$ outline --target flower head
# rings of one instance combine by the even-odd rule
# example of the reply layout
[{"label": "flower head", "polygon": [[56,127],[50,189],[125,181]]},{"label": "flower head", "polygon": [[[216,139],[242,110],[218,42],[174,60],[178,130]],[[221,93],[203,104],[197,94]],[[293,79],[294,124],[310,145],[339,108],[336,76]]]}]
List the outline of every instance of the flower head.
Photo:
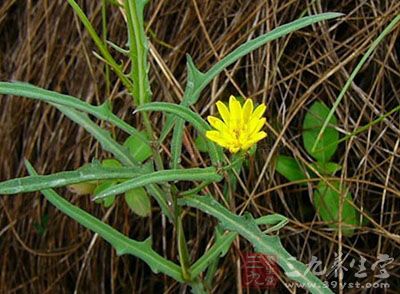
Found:
[{"label": "flower head", "polygon": [[207,138],[221,146],[228,149],[231,153],[235,153],[241,150],[246,151],[256,143],[267,136],[265,132],[261,130],[267,120],[263,117],[262,117],[266,109],[264,104],[259,105],[253,112],[253,103],[251,99],[247,99],[243,105],[233,96],[231,96],[229,100],[229,108],[219,100],[216,104],[222,120],[213,116],[208,116],[207,120],[215,130],[207,131],[206,136]]}]

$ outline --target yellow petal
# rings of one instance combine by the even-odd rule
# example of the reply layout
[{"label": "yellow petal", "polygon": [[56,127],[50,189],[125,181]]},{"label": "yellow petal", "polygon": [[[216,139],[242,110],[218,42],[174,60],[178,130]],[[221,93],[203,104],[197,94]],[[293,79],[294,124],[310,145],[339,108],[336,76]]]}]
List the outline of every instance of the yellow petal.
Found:
[{"label": "yellow petal", "polygon": [[219,131],[206,131],[206,137],[210,140],[225,148],[229,148],[230,144],[225,140]]},{"label": "yellow petal", "polygon": [[253,111],[253,103],[251,99],[246,99],[246,103],[245,101],[242,111],[243,121],[244,123],[248,122],[250,118]]},{"label": "yellow petal", "polygon": [[253,125],[254,128],[253,129],[249,129],[249,134],[250,136],[254,134],[259,132],[263,127],[265,125],[266,119],[267,118],[262,118],[258,120],[257,120],[255,124],[256,125]]},{"label": "yellow petal", "polygon": [[263,139],[267,136],[266,132],[262,131],[260,132],[259,132],[253,136],[251,138],[251,142],[252,140],[253,144]]},{"label": "yellow petal", "polygon": [[205,136],[210,140],[216,142],[218,140],[220,140],[221,136],[219,131],[214,131],[215,130],[211,131],[206,131]]},{"label": "yellow petal", "polygon": [[250,135],[255,132],[256,129],[260,120],[261,119],[256,118],[252,118],[248,121],[247,126],[247,135]]},{"label": "yellow petal", "polygon": [[231,153],[236,153],[241,149],[238,147],[230,147],[229,150]]},{"label": "yellow petal", "polygon": [[257,133],[255,136],[251,137],[251,139],[249,141],[242,145],[242,150],[244,150],[244,151],[250,148],[259,141],[265,138],[267,135],[264,131]]},{"label": "yellow petal", "polygon": [[207,119],[211,126],[215,128],[216,130],[221,131],[227,131],[227,127],[225,123],[219,119],[215,117],[211,116],[208,116]]},{"label": "yellow petal", "polygon": [[234,96],[230,96],[229,104],[230,118],[230,122],[229,127],[232,129],[236,129],[241,125],[242,115],[242,111],[240,103],[237,100]]},{"label": "yellow petal", "polygon": [[251,117],[251,119],[256,118],[258,119],[261,118],[264,113],[266,109],[266,106],[263,104],[262,104],[258,106],[254,111]]},{"label": "yellow petal", "polygon": [[228,108],[223,102],[219,101],[216,104],[219,114],[220,112],[221,117],[226,124],[229,125],[230,118],[230,114]]}]

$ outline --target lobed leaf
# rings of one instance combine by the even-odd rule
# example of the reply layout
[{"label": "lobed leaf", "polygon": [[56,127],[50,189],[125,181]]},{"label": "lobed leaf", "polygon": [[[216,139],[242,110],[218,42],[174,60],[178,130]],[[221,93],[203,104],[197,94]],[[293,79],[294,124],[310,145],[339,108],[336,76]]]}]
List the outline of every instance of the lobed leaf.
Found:
[{"label": "lobed leaf", "polygon": [[310,271],[306,265],[298,261],[285,250],[277,236],[269,236],[262,233],[252,216],[248,214],[244,216],[237,216],[224,207],[210,196],[187,196],[178,200],[178,204],[185,205],[199,209],[208,214],[217,218],[225,229],[239,234],[253,244],[255,251],[265,254],[275,256],[278,263],[288,277],[302,284],[312,293],[333,293],[329,288]]},{"label": "lobed leaf", "polygon": [[93,115],[98,118],[109,122],[115,125],[131,135],[136,135],[141,136],[141,139],[146,142],[147,138],[140,135],[140,133],[132,126],[131,126],[112,113],[108,102],[103,104],[104,105],[96,106],[92,105],[75,97],[40,88],[27,83],[17,82],[0,82],[0,94],[19,96],[31,99],[33,99],[49,103],[68,107]]},{"label": "lobed leaf", "polygon": [[98,164],[91,164],[78,170],[61,172],[49,175],[43,175],[31,176],[9,180],[0,183],[0,194],[13,194],[31,192],[51,188],[55,188],[78,183],[89,182],[98,180],[117,179],[129,179],[135,177],[142,176],[143,174],[150,173],[149,169],[146,165],[142,168],[136,167],[126,168],[128,167],[112,168],[104,167]]},{"label": "lobed leaf", "polygon": [[[57,208],[64,213],[85,227],[98,234],[113,246],[116,250],[118,255],[130,254],[139,258],[149,265],[153,272],[157,273],[161,272],[180,282],[183,282],[183,278],[181,274],[181,270],[179,266],[161,256],[151,248],[151,244],[150,239],[141,242],[133,240],[81,209],[70,203],[55,192],[55,190],[47,189],[41,191],[45,198]],[[37,173],[27,160],[25,163],[29,172],[33,176],[37,176]]]}]

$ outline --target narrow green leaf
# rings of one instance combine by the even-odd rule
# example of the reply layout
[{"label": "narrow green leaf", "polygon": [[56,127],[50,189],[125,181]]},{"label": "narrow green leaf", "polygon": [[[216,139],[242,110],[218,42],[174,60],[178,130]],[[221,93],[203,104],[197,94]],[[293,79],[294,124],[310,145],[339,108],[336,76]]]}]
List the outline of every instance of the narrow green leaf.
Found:
[{"label": "narrow green leaf", "polygon": [[182,150],[182,142],[185,124],[185,121],[179,118],[178,118],[175,123],[173,134],[171,142],[171,168],[176,170],[179,166],[181,160],[180,158]]},{"label": "narrow green leaf", "polygon": [[194,63],[193,60],[189,54],[186,55],[187,59],[187,69],[188,75],[187,82],[184,95],[184,98],[181,104],[187,106],[192,105],[197,101],[198,97],[199,96],[193,95],[196,90],[202,87],[202,83],[203,83],[206,77],[206,75],[199,70]]},{"label": "narrow green leaf", "polygon": [[[0,94],[18,96],[43,101],[52,104],[66,106],[93,115],[98,118],[109,122],[115,125],[131,135],[138,135],[139,133],[136,129],[125,122],[112,113],[110,106],[106,103],[100,106],[95,106],[90,104],[75,97],[43,89],[27,83],[17,82],[0,82]],[[143,141],[148,139],[144,137],[142,137]]]},{"label": "narrow green leaf", "polygon": [[[184,102],[187,98],[192,103],[196,102],[201,92],[219,73],[242,57],[264,45],[269,42],[301,29],[315,23],[325,20],[336,18],[344,15],[340,13],[323,13],[321,14],[313,15],[301,18],[289,23],[283,25],[276,28],[271,31],[252,40],[248,41],[237,48],[222,59],[206,72],[200,83],[198,82],[188,80],[186,87],[190,87],[184,92],[190,94],[190,97],[184,97]],[[188,61],[188,70],[190,73],[190,67],[193,63]],[[190,88],[193,84],[193,89]],[[195,84],[197,88],[194,88]]]},{"label": "narrow green leaf", "polygon": [[151,204],[150,199],[145,189],[141,187],[133,189],[132,189],[126,192],[125,195],[125,200],[131,210],[138,215],[142,217],[145,217],[150,215],[151,211]]},{"label": "narrow green leaf", "polygon": [[290,181],[296,181],[300,180],[307,179],[307,177],[303,169],[295,159],[289,156],[279,155],[277,159],[276,166],[276,171]]},{"label": "narrow green leaf", "polygon": [[130,168],[125,167],[119,168],[111,168],[103,167],[98,164],[91,164],[89,165],[74,171],[61,172],[49,175],[31,176],[9,180],[0,183],[0,194],[13,194],[31,192],[49,188],[54,188],[74,184],[99,180],[116,179],[128,179],[150,173],[148,166],[143,166],[143,168],[134,167]]},{"label": "narrow green leaf", "polygon": [[127,191],[136,188],[146,186],[150,184],[163,182],[176,181],[204,181],[217,182],[221,180],[222,176],[218,174],[214,167],[210,167],[206,168],[191,168],[187,169],[165,170],[157,171],[152,173],[137,177],[131,180],[126,181],[111,188],[104,191],[96,196],[95,199],[106,197],[110,195],[125,193]]},{"label": "narrow green leaf", "polygon": [[131,75],[133,83],[133,91],[132,93],[134,97],[136,105],[141,105],[150,102],[151,94],[150,85],[148,77],[148,64],[147,60],[148,50],[147,38],[145,34],[143,17],[144,11],[144,7],[147,1],[139,0],[124,0],[124,6],[127,18],[129,47],[131,64]]},{"label": "narrow green leaf", "polygon": [[264,234],[259,228],[252,216],[248,214],[244,216],[237,216],[225,208],[210,196],[186,196],[178,200],[179,205],[185,205],[199,209],[209,215],[216,217],[224,228],[228,230],[239,234],[253,244],[255,251],[265,254],[275,256],[278,263],[288,277],[302,284],[312,293],[332,293],[321,280],[320,280],[310,271],[306,265],[298,261],[285,250],[277,236],[269,236]]},{"label": "narrow green leaf", "polygon": [[[330,183],[336,190],[326,184],[325,182],[321,181],[318,186],[314,193],[314,205],[319,215],[323,221],[328,222],[331,228],[338,229],[339,212],[340,194],[336,191],[340,191],[340,182],[336,181]],[[351,205],[352,201],[352,196],[350,192],[346,192],[344,196],[343,202],[342,213],[342,231],[343,235],[347,236],[351,236],[354,232],[355,228],[359,225],[359,215],[357,210]],[[346,191],[346,187],[343,187],[343,190]]]},{"label": "narrow green leaf", "polygon": [[[41,191],[45,198],[57,208],[70,217],[85,227],[98,234],[113,246],[116,250],[118,255],[130,254],[139,258],[149,265],[153,272],[157,273],[161,272],[169,276],[179,282],[183,282],[180,267],[172,262],[165,259],[152,249],[149,239],[141,242],[130,239],[110,226],[104,223],[83,210],[70,203],[55,192],[54,190],[48,189]],[[29,172],[33,176],[37,176],[37,173],[27,160],[25,163]]]},{"label": "narrow green leaf", "polygon": [[337,120],[335,116],[331,116],[329,127],[324,131],[323,136],[319,142],[317,146],[317,150],[313,150],[314,142],[315,142],[325,120],[329,113],[329,109],[323,102],[315,101],[307,113],[304,120],[303,125],[303,134],[302,134],[304,146],[308,153],[321,163],[328,162],[337,150],[338,144],[332,144],[338,141],[339,137],[339,132],[335,128],[337,124]]}]

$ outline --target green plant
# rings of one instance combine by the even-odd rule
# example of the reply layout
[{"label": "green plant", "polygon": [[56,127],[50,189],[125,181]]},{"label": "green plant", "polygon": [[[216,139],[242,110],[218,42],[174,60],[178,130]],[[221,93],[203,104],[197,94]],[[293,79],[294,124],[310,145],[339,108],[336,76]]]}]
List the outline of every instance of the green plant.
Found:
[{"label": "green plant", "polygon": [[[316,186],[314,193],[313,203],[315,208],[321,219],[329,224],[331,228],[338,229],[337,223],[340,219],[343,223],[342,232],[345,235],[350,236],[354,233],[354,229],[360,224],[360,219],[359,214],[354,205],[352,200],[352,196],[345,185],[341,185],[340,181],[336,180],[328,180],[324,177],[331,177],[342,168],[339,164],[330,161],[332,157],[336,152],[338,147],[339,133],[336,128],[337,126],[337,120],[335,116],[331,116],[329,122],[328,127],[324,130],[315,150],[313,148],[325,120],[329,113],[329,109],[323,102],[315,101],[308,111],[304,119],[302,137],[305,150],[317,161],[311,164],[309,168],[301,166],[296,159],[288,156],[279,155],[277,161],[276,170],[290,181],[306,180],[310,176],[316,176],[315,171],[323,178]],[[342,204],[341,216],[339,208]]]},{"label": "green plant", "polygon": [[[221,182],[225,178],[225,198],[229,200],[229,191],[236,190],[236,176],[246,159],[246,153],[235,154],[230,158],[225,158],[221,148],[203,137],[210,127],[199,114],[189,109],[198,99],[202,90],[222,71],[243,56],[269,42],[312,24],[341,16],[337,13],[327,13],[305,17],[284,25],[242,45],[222,59],[206,72],[199,72],[189,55],[187,61],[188,79],[183,100],[180,105],[162,102],[153,102],[148,75],[147,53],[148,49],[144,26],[143,13],[146,0],[113,2],[125,12],[128,31],[128,51],[106,40],[106,34],[99,36],[82,10],[74,0],[67,0],[72,7],[98,48],[97,57],[104,61],[107,80],[111,69],[116,74],[130,95],[137,114],[140,114],[144,130],[139,130],[114,115],[110,101],[96,107],[74,97],[42,89],[29,84],[0,82],[0,94],[19,96],[44,101],[52,105],[91,134],[111,156],[107,159],[86,164],[78,170],[61,172],[50,175],[38,175],[32,165],[26,160],[26,167],[30,176],[0,183],[0,194],[14,194],[41,191],[45,198],[60,210],[84,226],[100,235],[114,247],[119,255],[130,254],[138,257],[148,264],[154,272],[160,272],[180,282],[189,284],[195,292],[202,293],[211,284],[219,259],[225,255],[236,235],[241,235],[253,244],[256,251],[276,255],[278,263],[291,279],[302,283],[314,293],[331,293],[320,280],[307,270],[306,266],[288,254],[277,236],[270,236],[266,234],[281,227],[287,222],[283,216],[275,215],[254,219],[251,215],[237,216],[210,196],[198,195],[207,184]],[[140,216],[147,216],[151,210],[150,196],[156,201],[162,212],[175,228],[178,247],[179,265],[164,258],[152,249],[150,238],[140,242],[131,239],[66,200],[52,189],[66,186],[79,194],[94,194],[94,200],[106,206],[113,205],[116,196],[124,195],[127,205]],[[216,228],[214,245],[196,261],[191,260],[182,221],[184,206],[193,206],[218,219],[221,224]],[[190,122],[202,139],[203,151],[208,153],[211,164],[205,167],[183,168],[180,163],[184,122]],[[112,124],[128,134],[128,139],[123,143],[118,142],[107,128],[101,128],[89,115]],[[149,111],[160,111],[165,114],[166,122],[158,141],[149,117]],[[161,142],[172,129],[170,170],[164,168],[164,159],[159,151]],[[127,55],[131,66],[129,72],[124,72],[124,66],[115,60],[110,52],[110,48]],[[194,182],[198,187],[184,191],[178,189],[177,181]],[[264,232],[260,231],[259,225],[276,225]],[[207,270],[204,280],[200,275]],[[254,147],[248,151],[254,153]]]}]

